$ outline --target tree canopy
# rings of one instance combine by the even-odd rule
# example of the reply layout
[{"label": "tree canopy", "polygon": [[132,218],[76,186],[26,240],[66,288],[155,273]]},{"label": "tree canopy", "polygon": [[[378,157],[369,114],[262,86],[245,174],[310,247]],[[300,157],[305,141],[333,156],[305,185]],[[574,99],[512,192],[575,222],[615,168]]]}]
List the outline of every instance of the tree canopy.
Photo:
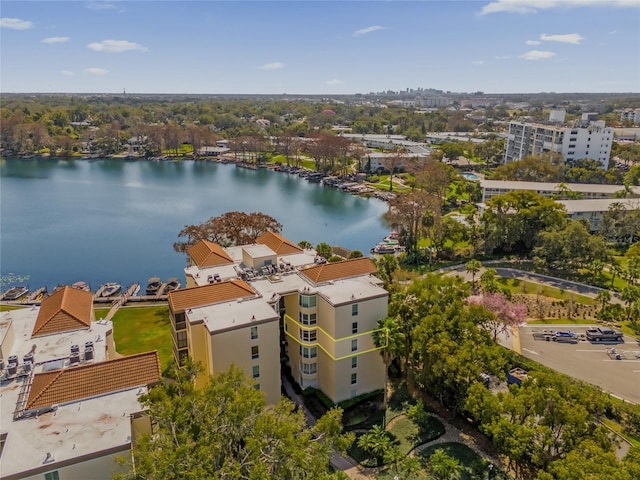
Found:
[{"label": "tree canopy", "polygon": [[178,233],[178,237],[186,237],[186,241],[176,242],[173,246],[177,252],[184,252],[197,241],[205,239],[225,246],[249,244],[255,242],[257,237],[268,231],[280,233],[282,226],[275,218],[261,212],[247,213],[235,211],[226,213],[217,217],[212,217],[201,225],[187,225]]},{"label": "tree canopy", "polygon": [[133,479],[191,480],[212,479],[272,479],[276,478],[317,479],[333,479],[344,478],[341,473],[334,473],[330,470],[329,457],[334,450],[343,451],[353,442],[353,434],[342,434],[341,409],[332,409],[312,427],[306,425],[302,411],[296,411],[292,402],[283,399],[276,405],[267,406],[263,396],[236,367],[213,377],[203,389],[195,389],[192,381],[197,369],[188,364],[187,368],[173,368],[173,379],[164,381],[140,399],[146,406],[153,425],[152,435],[143,435],[132,450],[136,469],[123,477]]}]

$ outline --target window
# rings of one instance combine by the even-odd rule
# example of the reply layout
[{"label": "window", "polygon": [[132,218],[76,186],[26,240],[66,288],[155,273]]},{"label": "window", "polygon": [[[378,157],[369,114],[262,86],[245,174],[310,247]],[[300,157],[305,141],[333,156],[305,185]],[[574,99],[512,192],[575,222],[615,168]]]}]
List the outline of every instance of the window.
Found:
[{"label": "window", "polygon": [[254,385],[254,389],[259,390],[260,390],[260,385],[261,384],[257,383],[255,384]]},{"label": "window", "polygon": [[352,373],[351,376],[351,382],[349,382],[353,385],[357,383],[357,373]]},{"label": "window", "polygon": [[352,334],[357,334],[358,332],[358,322],[352,322]]},{"label": "window", "polygon": [[300,346],[300,355],[304,358],[316,358],[317,356],[317,347],[304,347]]},{"label": "window", "polygon": [[352,357],[351,360],[351,367],[353,368],[357,368],[358,362],[358,358],[356,357]]},{"label": "window", "polygon": [[317,373],[317,363],[315,362],[313,363],[308,363],[310,364],[304,363],[302,365],[302,370],[303,374],[307,374],[308,375]]},{"label": "window", "polygon": [[357,339],[353,339],[351,342],[351,350],[352,352],[357,350],[358,347],[357,342],[358,342]]},{"label": "window", "polygon": [[251,330],[251,339],[253,340],[258,338],[258,327],[256,326],[252,326],[250,332]]},{"label": "window", "polygon": [[251,347],[251,358],[254,359],[254,360],[259,358],[259,349],[257,345]]},{"label": "window", "polygon": [[258,378],[260,377],[260,373],[259,366],[257,365],[252,367],[252,377],[254,378]]},{"label": "window", "polygon": [[45,480],[59,480],[59,472],[57,471],[52,471],[54,472],[49,472],[44,475]]},{"label": "window", "polygon": [[317,331],[315,330],[302,330],[301,328],[300,333],[300,339],[306,342],[315,342],[317,339]]},{"label": "window", "polygon": [[358,304],[353,304],[352,307],[352,316],[357,316],[358,314]]},{"label": "window", "polygon": [[317,323],[317,315],[316,313],[308,314],[300,312],[299,314],[299,318],[300,322],[304,325],[316,325]]},{"label": "window", "polygon": [[178,331],[177,333],[176,331],[177,348],[179,349],[183,349],[188,347],[187,336],[187,332],[185,331]]},{"label": "window", "polygon": [[299,306],[306,308],[315,308],[317,303],[317,297],[314,295],[311,296],[307,295],[300,295],[299,300]]}]

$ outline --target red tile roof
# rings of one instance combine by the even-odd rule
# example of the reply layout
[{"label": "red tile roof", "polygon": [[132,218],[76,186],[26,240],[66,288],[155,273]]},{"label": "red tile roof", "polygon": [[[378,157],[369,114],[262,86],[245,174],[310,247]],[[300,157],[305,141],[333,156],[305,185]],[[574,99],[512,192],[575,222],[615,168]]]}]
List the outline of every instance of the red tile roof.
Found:
[{"label": "red tile roof", "polygon": [[284,255],[298,253],[304,250],[294,243],[280,235],[276,233],[268,231],[261,235],[256,239],[256,243],[265,245],[267,246],[278,255]]},{"label": "red tile roof", "polygon": [[376,273],[377,269],[372,260],[368,258],[359,258],[338,262],[322,264],[301,270],[300,274],[305,276],[315,284],[341,279],[354,277]]},{"label": "red tile roof", "polygon": [[100,362],[93,363],[51,371],[38,373],[34,375],[25,410],[31,410],[71,402],[146,385],[157,382],[160,378],[160,365],[157,352],[153,351]]},{"label": "red tile roof", "polygon": [[226,253],[220,245],[206,240],[200,240],[188,249],[187,252],[189,256],[198,267],[202,268],[221,265],[225,265],[233,263],[233,259]]},{"label": "red tile roof", "polygon": [[254,297],[256,294],[249,284],[241,280],[232,280],[228,281],[172,291],[168,295],[169,306],[173,312],[182,312],[190,308],[194,308],[202,306],[211,305],[227,301],[250,297]]},{"label": "red tile roof", "polygon": [[33,329],[32,336],[39,336],[86,328],[89,328],[92,320],[93,297],[92,293],[67,286],[61,289],[56,291],[50,296],[43,300]]}]

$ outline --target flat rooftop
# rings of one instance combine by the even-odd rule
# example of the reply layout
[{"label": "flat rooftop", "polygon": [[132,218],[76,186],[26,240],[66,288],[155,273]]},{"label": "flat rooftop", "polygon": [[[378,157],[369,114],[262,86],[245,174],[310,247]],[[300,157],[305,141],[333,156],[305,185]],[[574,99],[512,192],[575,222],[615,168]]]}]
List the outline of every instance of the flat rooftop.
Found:
[{"label": "flat rooftop", "polygon": [[[519,190],[550,191],[560,191],[558,187],[561,183],[545,182],[533,182],[513,181],[493,180],[484,179],[479,182],[483,189],[496,189]],[[616,192],[624,190],[625,186],[621,185],[590,184],[576,183],[565,183],[566,188],[572,192],[591,193],[603,193],[612,195]],[[636,195],[640,195],[640,188],[636,187],[631,187]]]},{"label": "flat rooftop", "polygon": [[[13,475],[21,479],[30,471],[41,468],[56,470],[56,464],[82,456],[89,456],[108,451],[122,451],[125,455],[131,444],[130,414],[142,411],[142,406],[138,403],[139,394],[146,393],[146,388],[135,388],[60,405],[54,411],[13,421],[14,413],[24,383],[29,377],[6,380],[0,384],[0,432],[7,434],[0,464],[0,478],[6,478]],[[106,335],[113,329],[110,321],[92,322],[91,328],[40,337],[30,338],[38,312],[38,307],[0,312],[0,324],[13,331],[15,338],[10,353],[19,357],[20,367],[24,355],[34,349],[34,372],[41,372],[48,366],[68,365],[71,345],[79,345],[81,352],[86,341],[92,341],[94,346],[94,362],[106,360]],[[44,463],[48,452],[53,456],[53,461]]]},{"label": "flat rooftop", "polygon": [[565,206],[567,213],[596,212],[604,212],[608,211],[611,205],[618,203],[624,206],[627,210],[640,209],[640,199],[630,199],[604,198],[602,199],[565,200],[557,200],[557,202]]}]

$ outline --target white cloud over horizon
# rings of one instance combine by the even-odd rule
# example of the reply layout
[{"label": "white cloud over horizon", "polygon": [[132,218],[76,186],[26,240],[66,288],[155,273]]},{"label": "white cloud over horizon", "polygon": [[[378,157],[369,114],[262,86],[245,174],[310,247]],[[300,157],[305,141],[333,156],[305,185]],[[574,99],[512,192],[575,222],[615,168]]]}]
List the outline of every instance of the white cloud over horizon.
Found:
[{"label": "white cloud over horizon", "polygon": [[593,7],[616,7],[621,8],[636,7],[640,7],[640,1],[636,0],[495,0],[483,6],[479,14],[484,15],[503,12],[512,13],[527,14],[549,9],[558,8]]},{"label": "white cloud over horizon", "polygon": [[539,38],[544,41],[549,41],[563,43],[576,44],[580,44],[585,38],[581,36],[581,35],[577,33],[565,34],[553,34],[551,35],[544,33]]},{"label": "white cloud over horizon", "polygon": [[41,43],[50,44],[56,44],[68,42],[70,39],[70,37],[63,37],[59,36],[57,37],[51,37],[45,38],[41,40]]},{"label": "white cloud over horizon", "polygon": [[96,75],[104,75],[110,72],[106,69],[97,67],[92,67],[84,70],[83,72],[87,74]]},{"label": "white cloud over horizon", "polygon": [[345,83],[341,80],[337,79],[334,78],[326,82],[327,85],[342,85]]},{"label": "white cloud over horizon", "polygon": [[528,40],[524,43],[527,45],[540,45],[541,43],[541,41],[535,40]]},{"label": "white cloud over horizon", "polygon": [[140,51],[145,52],[149,50],[148,48],[137,43],[124,40],[104,40],[100,42],[94,42],[87,44],[87,48],[92,50],[101,52],[118,53],[129,51]]},{"label": "white cloud over horizon", "polygon": [[284,64],[280,62],[272,62],[270,63],[264,64],[258,67],[258,68],[262,70],[269,71],[281,69],[284,67]]},{"label": "white cloud over horizon", "polygon": [[532,50],[530,51],[518,56],[526,60],[537,60],[550,58],[556,55],[556,53],[549,51]]},{"label": "white cloud over horizon", "polygon": [[14,18],[2,17],[0,20],[0,28],[7,28],[15,30],[25,30],[30,29],[33,25],[32,21],[25,20],[18,18]]},{"label": "white cloud over horizon", "polygon": [[471,63],[474,65],[482,65],[484,64],[484,60],[473,60]]},{"label": "white cloud over horizon", "polygon": [[74,74],[74,72],[69,70],[61,70],[60,73],[61,74],[65,76],[73,76]]},{"label": "white cloud over horizon", "polygon": [[353,32],[353,36],[355,37],[382,30],[386,30],[388,28],[383,26],[377,25],[373,25],[375,26],[372,26],[357,30]]}]

